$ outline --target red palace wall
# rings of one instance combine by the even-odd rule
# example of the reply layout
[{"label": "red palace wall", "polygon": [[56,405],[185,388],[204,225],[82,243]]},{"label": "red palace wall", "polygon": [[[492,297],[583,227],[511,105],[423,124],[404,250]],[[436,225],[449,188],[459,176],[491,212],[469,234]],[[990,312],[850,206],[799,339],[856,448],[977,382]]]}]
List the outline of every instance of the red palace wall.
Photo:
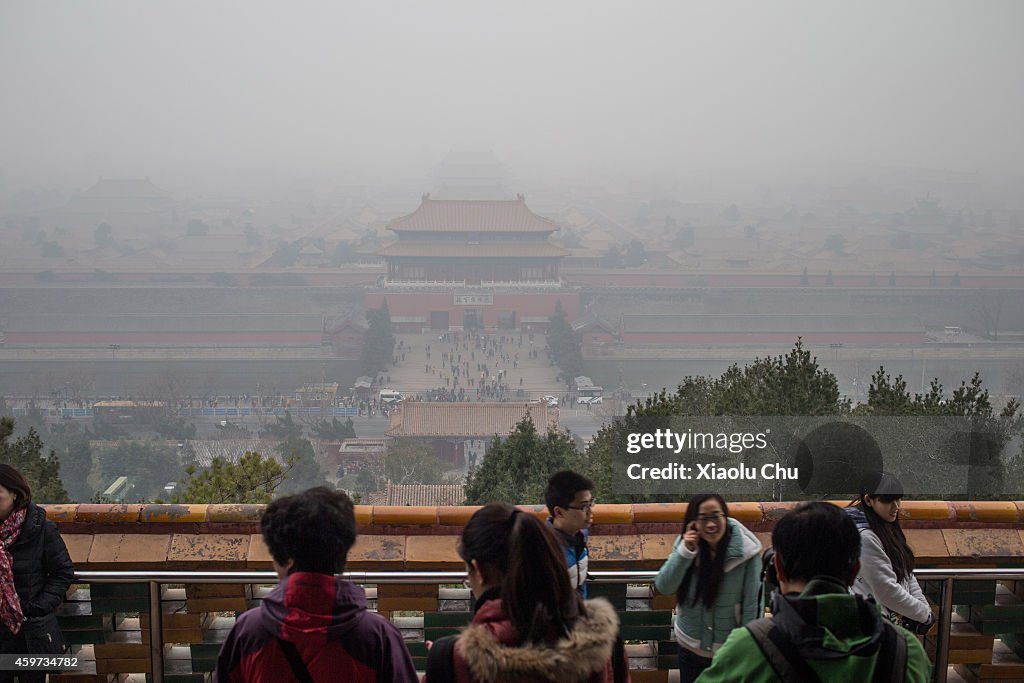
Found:
[{"label": "red palace wall", "polygon": [[625,332],[622,339],[626,344],[681,345],[736,344],[746,344],[791,345],[799,334],[806,344],[840,343],[854,345],[922,344],[927,340],[924,332],[918,333],[896,332],[891,333],[877,332],[865,333],[831,332],[753,333],[729,332],[681,332],[647,333]]},{"label": "red palace wall", "polygon": [[[492,330],[498,329],[499,313],[515,312],[516,327],[524,328],[523,318],[546,318],[551,316],[555,310],[556,302],[560,302],[570,322],[578,319],[580,308],[579,294],[572,292],[499,293],[487,295],[467,290],[455,292],[371,292],[364,297],[364,306],[368,309],[379,308],[386,297],[391,318],[404,318],[417,317],[425,320],[425,326],[435,329],[440,329],[442,314],[447,314],[449,329],[465,326],[464,311],[469,310],[480,311],[483,329]],[[492,303],[461,305],[455,303],[455,296],[490,296]],[[403,325],[396,323],[396,327],[405,331],[419,331],[416,324]],[[540,329],[543,323],[532,323]]]},{"label": "red palace wall", "polygon": [[[703,287],[800,287],[801,273],[781,274],[702,273],[661,273],[611,272],[599,273],[567,272],[563,269],[562,274],[564,279],[575,285],[606,287],[649,288],[657,287],[674,288]],[[936,275],[935,288],[1024,288],[1024,276],[1006,275],[961,274],[959,287],[954,287],[951,283],[952,273],[941,273]],[[850,274],[840,273],[833,276],[832,287],[871,287],[883,291],[889,288],[889,273],[877,273],[873,285],[871,274]],[[897,274],[894,287],[903,288],[930,288],[930,274]],[[824,273],[811,273],[808,277],[808,287],[826,287],[826,277]],[[695,284],[694,280],[699,280],[702,284]]]},{"label": "red palace wall", "polygon": [[322,332],[249,331],[237,332],[196,331],[168,332],[78,332],[68,331],[24,332],[12,331],[6,333],[6,344],[11,345],[59,346],[105,346],[109,344],[121,344],[125,346],[184,346],[207,345],[241,346],[262,345],[288,345],[321,346]]}]

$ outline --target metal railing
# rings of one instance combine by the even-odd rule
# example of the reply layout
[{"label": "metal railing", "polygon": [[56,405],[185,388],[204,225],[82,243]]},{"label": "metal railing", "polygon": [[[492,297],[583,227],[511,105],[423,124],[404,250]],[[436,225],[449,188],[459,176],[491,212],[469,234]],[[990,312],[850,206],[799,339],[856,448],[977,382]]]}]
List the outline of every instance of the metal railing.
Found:
[{"label": "metal railing", "polygon": [[[270,571],[84,571],[76,573],[75,583],[147,583],[149,587],[149,609],[150,651],[153,683],[163,683],[163,653],[160,585],[165,584],[270,584],[278,582],[277,574]],[[917,569],[914,573],[919,580],[941,581],[937,638],[933,678],[936,683],[945,683],[948,675],[950,634],[952,621],[953,580],[983,581],[1024,580],[1024,568],[982,569],[965,568],[961,569]],[[462,582],[467,576],[465,572],[455,571],[349,571],[342,574],[344,579],[360,584],[454,584]],[[619,584],[652,584],[657,571],[594,571],[588,573],[588,582]]]}]

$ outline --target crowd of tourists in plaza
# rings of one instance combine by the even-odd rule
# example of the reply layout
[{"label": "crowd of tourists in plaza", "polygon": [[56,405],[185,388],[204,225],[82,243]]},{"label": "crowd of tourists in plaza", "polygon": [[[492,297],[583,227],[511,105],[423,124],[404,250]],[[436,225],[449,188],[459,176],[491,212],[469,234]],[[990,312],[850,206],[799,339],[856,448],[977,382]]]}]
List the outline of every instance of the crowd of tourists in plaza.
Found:
[{"label": "crowd of tourists in plaza", "polygon": [[[492,503],[475,512],[462,530],[457,546],[472,596],[472,620],[459,634],[429,642],[424,675],[418,674],[399,628],[368,608],[364,589],[341,576],[357,534],[353,502],[345,493],[319,487],[269,503],[259,524],[280,583],[254,608],[240,615],[222,646],[213,678],[218,683],[287,681],[564,682],[615,683],[632,680],[617,611],[606,599],[588,595],[589,533],[595,506],[595,484],[577,472],[563,471],[551,475],[545,494],[547,520],[506,503]],[[681,682],[769,681],[930,681],[930,665],[918,637],[932,626],[932,610],[913,575],[914,557],[897,519],[904,490],[890,474],[876,473],[866,479],[859,496],[845,510],[825,502],[801,503],[774,523],[770,549],[730,514],[727,500],[713,492],[691,498],[671,550],[653,582],[657,592],[676,596],[674,630]],[[54,614],[74,576],[70,559],[56,527],[32,501],[30,485],[16,469],[0,464],[0,654],[59,654],[66,648]],[[43,681],[43,672],[20,673],[21,682]],[[14,681],[15,673],[0,670],[0,682]]]},{"label": "crowd of tourists in plaza", "polygon": [[[521,372],[521,364],[525,359],[536,360],[545,352],[548,363],[552,363],[550,349],[545,345],[543,349],[535,348],[535,336],[533,332],[513,334],[489,334],[467,331],[441,333],[435,342],[425,343],[423,349],[425,356],[424,373],[438,380],[438,391],[456,401],[507,401],[523,397],[524,378]],[[407,347],[399,347],[395,356],[396,364],[404,360]]]}]

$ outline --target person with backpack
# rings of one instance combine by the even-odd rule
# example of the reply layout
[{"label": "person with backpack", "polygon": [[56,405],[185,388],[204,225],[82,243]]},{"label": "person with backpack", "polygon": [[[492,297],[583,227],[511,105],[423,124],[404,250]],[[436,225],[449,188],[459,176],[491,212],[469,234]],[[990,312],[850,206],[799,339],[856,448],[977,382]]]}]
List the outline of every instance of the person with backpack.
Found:
[{"label": "person with backpack", "polygon": [[702,493],[690,499],[684,518],[682,533],[676,539],[668,558],[656,576],[655,589],[662,594],[677,594],[677,603],[674,633],[679,646],[678,655],[681,683],[692,683],[703,670],[710,666],[713,653],[722,645],[732,630],[761,616],[763,611],[759,598],[761,582],[761,543],[754,534],[728,515],[728,507],[723,497],[716,493]]},{"label": "person with backpack", "polygon": [[930,680],[930,663],[919,641],[906,630],[884,619],[872,600],[848,591],[858,572],[862,538],[851,518],[830,502],[801,503],[777,522],[772,534],[775,567],[779,586],[772,603],[772,618],[761,618],[733,631],[715,655],[712,664],[699,678],[698,683],[722,683],[740,681],[747,683],[925,683]]},{"label": "person with backpack", "polygon": [[468,580],[475,601],[472,623],[458,635],[439,639],[430,646],[424,683],[628,683],[630,679],[624,645],[619,636],[619,619],[613,606],[603,597],[584,602],[570,582],[562,548],[551,527],[536,517],[502,502],[480,508],[465,525],[457,551],[466,565]]},{"label": "person with backpack", "polygon": [[915,557],[901,528],[898,517],[903,490],[901,483],[889,473],[877,472],[865,478],[858,497],[846,510],[861,534],[860,570],[853,585],[853,591],[858,594],[872,597],[882,608],[885,617],[904,626],[917,633],[925,634],[934,622],[933,612],[914,575]]}]

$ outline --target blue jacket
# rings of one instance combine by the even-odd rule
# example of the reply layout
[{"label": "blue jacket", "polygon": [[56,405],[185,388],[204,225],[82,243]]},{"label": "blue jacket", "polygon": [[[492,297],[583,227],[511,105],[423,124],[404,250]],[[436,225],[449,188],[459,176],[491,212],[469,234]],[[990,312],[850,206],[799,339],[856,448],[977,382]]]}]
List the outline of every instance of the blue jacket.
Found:
[{"label": "blue jacket", "polygon": [[554,527],[552,518],[548,518],[548,522],[562,543],[572,585],[585,600],[589,596],[585,582],[587,576],[589,561],[587,544],[589,531],[585,529],[572,535],[565,533]]}]

